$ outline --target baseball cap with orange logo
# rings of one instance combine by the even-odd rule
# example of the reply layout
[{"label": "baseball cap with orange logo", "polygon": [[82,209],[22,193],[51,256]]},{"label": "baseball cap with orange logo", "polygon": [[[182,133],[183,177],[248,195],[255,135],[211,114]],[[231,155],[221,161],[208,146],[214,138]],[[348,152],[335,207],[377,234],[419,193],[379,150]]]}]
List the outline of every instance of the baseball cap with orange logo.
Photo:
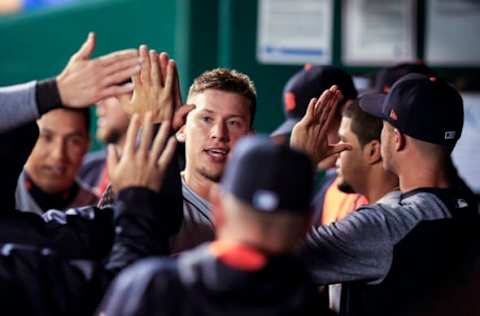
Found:
[{"label": "baseball cap with orange logo", "polygon": [[312,98],[319,97],[324,91],[333,85],[337,85],[344,96],[343,100],[354,99],[357,97],[357,91],[354,86],[352,78],[349,74],[339,68],[330,65],[326,66],[313,66],[309,64],[295,74],[289,80],[286,84],[283,91],[283,98],[284,110],[286,119],[270,136],[274,136],[290,134],[294,126],[305,114],[309,103]]},{"label": "baseball cap with orange logo", "polygon": [[387,95],[375,94],[365,96],[362,109],[367,112],[386,121],[403,133],[417,139],[435,144],[453,147],[461,136],[464,118],[463,100],[457,90],[443,79],[436,77],[429,77],[424,75],[412,73],[404,76],[395,83]]}]

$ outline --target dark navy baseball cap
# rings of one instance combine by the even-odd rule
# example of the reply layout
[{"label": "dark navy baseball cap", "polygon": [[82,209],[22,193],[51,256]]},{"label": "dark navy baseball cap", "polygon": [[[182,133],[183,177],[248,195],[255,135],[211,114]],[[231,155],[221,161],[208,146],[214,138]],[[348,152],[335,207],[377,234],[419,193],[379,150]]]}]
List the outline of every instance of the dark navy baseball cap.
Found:
[{"label": "dark navy baseball cap", "polygon": [[401,63],[393,66],[387,67],[379,71],[375,79],[375,84],[372,92],[382,93],[386,93],[392,87],[395,82],[407,74],[412,73],[416,73],[425,75],[429,77],[433,76],[437,76],[433,69],[424,64],[420,62],[414,63]]},{"label": "dark navy baseball cap", "polygon": [[403,133],[417,139],[435,144],[447,146],[454,146],[460,137],[463,129],[464,113],[462,98],[456,89],[441,78],[412,73],[406,75],[396,82],[387,95],[377,94],[366,95],[360,105],[363,110],[386,121]]},{"label": "dark navy baseball cap", "polygon": [[276,143],[266,136],[248,136],[243,138],[237,143],[227,164],[221,183],[221,187],[225,191],[259,211],[271,213],[280,211],[301,214],[309,214],[313,187],[314,167],[310,159],[303,153],[291,148],[287,145]]},{"label": "dark navy baseball cap", "polygon": [[283,90],[283,101],[286,120],[270,135],[273,136],[290,134],[294,126],[305,114],[309,103],[312,98],[317,98],[327,89],[336,84],[343,95],[345,100],[357,98],[357,91],[355,87],[351,76],[341,69],[331,65],[325,66],[319,66],[305,65],[305,67],[290,78]]}]

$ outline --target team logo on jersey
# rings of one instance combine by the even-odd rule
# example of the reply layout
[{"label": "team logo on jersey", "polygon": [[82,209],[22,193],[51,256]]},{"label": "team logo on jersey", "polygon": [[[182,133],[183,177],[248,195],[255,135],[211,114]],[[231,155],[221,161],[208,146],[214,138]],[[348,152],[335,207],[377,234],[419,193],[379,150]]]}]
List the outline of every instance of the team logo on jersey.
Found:
[{"label": "team logo on jersey", "polygon": [[456,137],[456,131],[448,131],[446,132],[445,133],[445,139],[448,140],[455,139]]},{"label": "team logo on jersey", "polygon": [[464,208],[469,206],[467,202],[463,199],[457,199],[456,204],[457,204],[456,207],[459,208]]}]

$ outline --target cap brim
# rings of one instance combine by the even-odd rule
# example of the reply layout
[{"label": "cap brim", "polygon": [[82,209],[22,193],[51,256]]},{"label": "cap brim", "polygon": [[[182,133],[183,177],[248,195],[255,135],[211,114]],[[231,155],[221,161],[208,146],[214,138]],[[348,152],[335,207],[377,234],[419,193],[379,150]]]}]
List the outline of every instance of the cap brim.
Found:
[{"label": "cap brim", "polygon": [[358,98],[358,102],[361,109],[371,115],[380,119],[385,120],[387,119],[383,111],[385,99],[386,99],[386,94],[378,93],[367,93],[369,94],[364,94]]},{"label": "cap brim", "polygon": [[293,129],[293,128],[295,125],[299,120],[300,119],[288,118],[287,120],[282,123],[279,127],[270,134],[271,137],[277,136],[290,134]]}]

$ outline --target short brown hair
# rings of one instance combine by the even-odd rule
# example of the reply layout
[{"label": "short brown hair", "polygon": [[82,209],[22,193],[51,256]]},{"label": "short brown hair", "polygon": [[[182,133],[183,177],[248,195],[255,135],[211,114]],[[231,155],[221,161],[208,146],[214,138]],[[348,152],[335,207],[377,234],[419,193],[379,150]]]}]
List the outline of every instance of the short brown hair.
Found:
[{"label": "short brown hair", "polygon": [[345,108],[342,114],[343,116],[351,119],[351,130],[357,137],[361,146],[364,146],[371,141],[376,140],[380,141],[380,137],[383,126],[383,122],[382,119],[377,118],[369,114],[361,109],[356,99],[353,103]]},{"label": "short brown hair", "polygon": [[249,109],[251,116],[250,125],[252,127],[256,110],[256,90],[253,82],[247,75],[232,69],[222,68],[218,68],[206,71],[196,78],[190,87],[188,97],[195,95],[209,89],[213,89],[222,91],[235,93],[245,97],[250,103]]}]

